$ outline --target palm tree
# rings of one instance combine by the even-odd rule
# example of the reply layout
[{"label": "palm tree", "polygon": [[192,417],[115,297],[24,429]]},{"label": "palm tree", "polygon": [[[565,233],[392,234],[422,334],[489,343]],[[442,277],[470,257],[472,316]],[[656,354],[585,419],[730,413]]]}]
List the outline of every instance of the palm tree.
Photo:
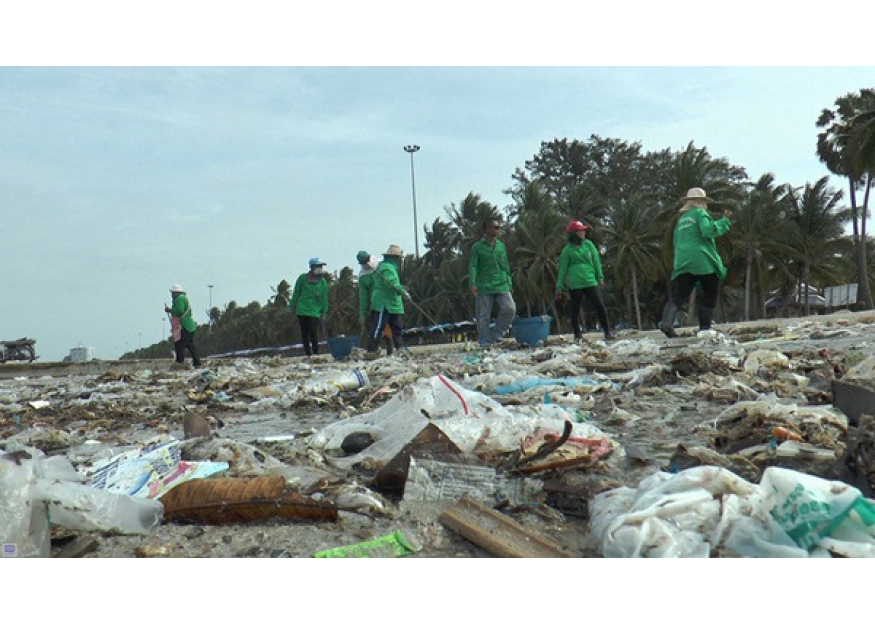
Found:
[{"label": "palm tree", "polygon": [[329,311],[327,323],[327,330],[336,335],[338,334],[352,336],[358,333],[358,311],[359,305],[357,287],[354,277],[353,270],[349,267],[344,267],[330,283],[329,294]]},{"label": "palm tree", "polygon": [[458,255],[440,264],[439,268],[431,268],[427,271],[417,275],[416,279],[417,289],[413,294],[414,298],[418,297],[421,307],[428,312],[431,317],[439,322],[450,322],[474,319],[474,300],[470,293],[468,285],[468,258]]},{"label": "palm tree", "polygon": [[[851,212],[847,209],[838,207],[842,197],[841,191],[836,191],[828,187],[828,176],[824,176],[813,185],[807,183],[801,193],[796,189],[790,189],[785,197],[788,203],[787,214],[793,227],[788,231],[789,237],[788,243],[799,266],[799,289],[808,289],[812,277],[828,279],[836,272],[843,233],[843,225],[850,220]],[[810,301],[805,293],[805,314],[810,316]]]},{"label": "palm tree", "polygon": [[[870,176],[875,170],[875,103],[871,107],[857,114],[853,119],[855,131],[850,144],[852,161],[856,169],[865,172]],[[868,194],[871,186],[867,185],[865,194]]]},{"label": "palm tree", "polygon": [[461,232],[451,223],[445,222],[439,218],[435,218],[431,228],[426,224],[424,228],[425,234],[424,246],[428,251],[422,256],[422,263],[437,267],[457,254],[461,238]]},{"label": "palm tree", "polygon": [[270,287],[274,295],[268,301],[269,305],[287,306],[292,294],[292,287],[286,279],[282,279],[276,287]]},{"label": "palm tree", "polygon": [[660,251],[661,233],[653,227],[658,207],[648,202],[640,195],[635,195],[618,205],[611,213],[611,225],[604,229],[606,241],[606,256],[611,258],[616,286],[624,288],[627,292],[631,289],[638,329],[643,328],[639,295],[639,278],[658,280],[660,272]]},{"label": "palm tree", "polygon": [[[817,127],[823,129],[817,140],[817,154],[830,172],[848,179],[858,287],[858,303],[868,309],[873,307],[871,292],[868,282],[868,271],[866,263],[867,226],[869,191],[872,183],[871,168],[864,167],[860,158],[859,147],[855,140],[862,128],[867,128],[867,116],[861,118],[860,114],[875,108],[875,89],[864,89],[857,93],[849,93],[836,99],[834,109],[823,109],[816,123]],[[856,193],[862,187],[865,191],[862,205],[858,204]]]},{"label": "palm tree", "polygon": [[511,233],[508,249],[518,302],[522,302],[530,317],[534,309],[540,314],[550,309],[559,328],[559,320],[554,301],[555,288],[558,271],[558,258],[564,244],[562,233],[567,220],[558,211],[553,200],[540,183],[536,181],[527,185],[519,199],[518,216]]},{"label": "palm tree", "polygon": [[707,148],[696,148],[691,141],[684,151],[675,154],[662,174],[661,190],[663,203],[677,207],[678,198],[684,197],[689,189],[695,187],[705,188],[708,196],[715,200],[709,207],[718,209],[733,205],[743,196],[743,188],[748,179],[744,168],[731,165],[726,159],[720,158],[716,159],[711,156]]},{"label": "palm tree", "polygon": [[782,198],[788,193],[785,187],[775,185],[773,174],[764,174],[749,191],[746,198],[738,205],[729,234],[729,239],[734,255],[742,257],[744,265],[744,321],[751,319],[751,290],[754,283],[758,284],[760,295],[764,293],[763,278],[766,266],[777,262],[776,256],[789,256],[793,251],[781,242],[785,234],[782,217]]}]

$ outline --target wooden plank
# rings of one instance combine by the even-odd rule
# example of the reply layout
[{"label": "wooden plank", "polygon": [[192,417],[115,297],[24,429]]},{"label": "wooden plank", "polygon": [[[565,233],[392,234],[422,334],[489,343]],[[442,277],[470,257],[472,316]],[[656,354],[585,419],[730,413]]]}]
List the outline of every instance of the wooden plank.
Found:
[{"label": "wooden plank", "polygon": [[443,525],[497,557],[540,558],[556,558],[577,557],[557,544],[531,532],[510,518],[468,497],[463,497],[453,506],[447,509],[440,515],[439,520]]}]

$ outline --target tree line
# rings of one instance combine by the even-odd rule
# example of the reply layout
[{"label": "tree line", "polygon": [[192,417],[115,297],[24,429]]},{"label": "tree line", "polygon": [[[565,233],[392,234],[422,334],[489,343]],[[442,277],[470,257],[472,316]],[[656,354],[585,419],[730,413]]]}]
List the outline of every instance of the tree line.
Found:
[{"label": "tree line", "polygon": [[[875,162],[875,89],[864,89],[837,98],[817,119],[816,153],[829,172],[843,181],[844,189],[831,188],[829,175],[799,186],[777,181],[771,172],[752,179],[745,169],[690,142],[683,150],[644,151],[640,143],[593,135],[585,140],[562,138],[542,142],[537,153],[514,172],[505,193],[511,202],[502,209],[471,192],[459,202],[444,206],[445,215],[423,226],[425,253],[418,259],[408,254],[399,273],[416,306],[406,305],[406,328],[474,319],[474,303],[467,280],[468,249],[482,234],[482,223],[488,218],[500,218],[513,276],[513,293],[520,316],[552,315],[553,332],[567,332],[566,302],[555,298],[558,258],[565,241],[564,225],[575,218],[590,226],[588,236],[601,251],[606,284],[603,295],[613,326],[653,329],[670,294],[673,228],[680,199],[690,187],[703,187],[715,201],[708,208],[717,213],[732,208],[732,230],[717,243],[729,271],[718,298],[715,322],[765,318],[767,300],[774,293],[789,299],[806,285],[820,289],[833,285],[858,283],[856,308],[872,309],[870,269],[875,261],[868,245],[868,208]],[[199,326],[195,342],[204,355],[300,343],[300,330],[287,308],[292,288],[282,279],[264,305],[254,301],[243,307],[232,301],[223,310],[212,308],[209,323]],[[330,310],[325,329],[329,336],[359,334],[357,287],[354,269],[347,267],[326,276],[330,283]],[[160,343],[123,355],[128,357],[166,357],[168,344]],[[797,297],[810,315],[808,297]]]}]

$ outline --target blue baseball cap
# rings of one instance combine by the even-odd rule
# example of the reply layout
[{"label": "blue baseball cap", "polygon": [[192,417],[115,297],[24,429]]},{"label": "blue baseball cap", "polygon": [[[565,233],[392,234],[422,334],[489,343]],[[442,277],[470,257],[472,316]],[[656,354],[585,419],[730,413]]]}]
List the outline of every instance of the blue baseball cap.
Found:
[{"label": "blue baseball cap", "polygon": [[317,266],[322,266],[326,265],[326,263],[321,261],[318,257],[314,257],[309,260],[309,265],[311,268]]}]

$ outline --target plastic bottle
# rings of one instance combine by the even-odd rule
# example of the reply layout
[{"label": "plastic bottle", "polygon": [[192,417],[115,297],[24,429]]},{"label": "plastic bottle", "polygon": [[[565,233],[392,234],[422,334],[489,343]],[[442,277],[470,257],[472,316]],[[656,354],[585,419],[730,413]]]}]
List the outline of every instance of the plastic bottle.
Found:
[{"label": "plastic bottle", "polygon": [[365,387],[369,384],[369,379],[367,373],[363,370],[355,369],[350,371],[334,371],[328,374],[310,380],[302,385],[302,389],[305,393],[316,394],[326,394],[333,395],[340,391],[350,391]]},{"label": "plastic bottle", "polygon": [[38,480],[33,489],[34,499],[49,502],[49,514],[53,523],[72,529],[91,531],[117,532],[125,534],[147,534],[154,530],[163,520],[163,504],[159,501],[114,493],[101,489],[75,483],[44,480]]}]

